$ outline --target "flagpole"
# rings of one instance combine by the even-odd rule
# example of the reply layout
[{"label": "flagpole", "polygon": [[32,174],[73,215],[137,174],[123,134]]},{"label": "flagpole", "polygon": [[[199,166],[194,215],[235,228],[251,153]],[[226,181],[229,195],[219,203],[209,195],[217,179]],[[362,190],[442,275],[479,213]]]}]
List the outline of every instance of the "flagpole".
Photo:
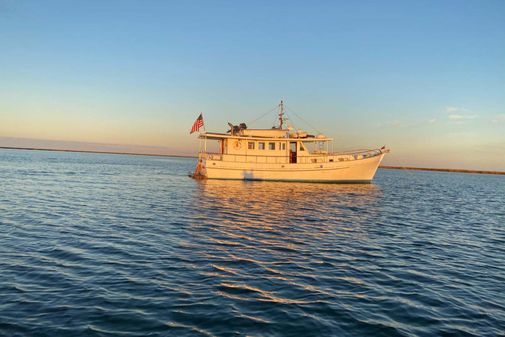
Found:
[{"label": "flagpole", "polygon": [[204,153],[206,153],[207,149],[207,137],[206,132],[205,123],[203,119],[203,113],[201,113],[203,125],[202,124],[204,131],[205,135],[204,146]]}]

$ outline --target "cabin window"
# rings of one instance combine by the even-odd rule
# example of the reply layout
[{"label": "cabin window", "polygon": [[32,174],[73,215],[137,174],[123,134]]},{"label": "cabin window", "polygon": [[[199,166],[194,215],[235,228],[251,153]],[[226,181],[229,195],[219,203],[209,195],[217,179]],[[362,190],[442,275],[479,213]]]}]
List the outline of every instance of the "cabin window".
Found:
[{"label": "cabin window", "polygon": [[300,151],[306,151],[304,146],[303,143],[300,142],[299,145]]},{"label": "cabin window", "polygon": [[269,144],[269,150],[275,150],[276,146],[275,148],[275,143],[271,142]]},{"label": "cabin window", "polygon": [[248,142],[248,149],[250,150],[254,150],[255,146],[255,143],[253,142]]},{"label": "cabin window", "polygon": [[263,142],[259,142],[258,145],[258,149],[261,150],[265,150],[265,143]]},{"label": "cabin window", "polygon": [[285,150],[286,149],[286,145],[287,144],[283,143],[281,145],[282,150]]}]

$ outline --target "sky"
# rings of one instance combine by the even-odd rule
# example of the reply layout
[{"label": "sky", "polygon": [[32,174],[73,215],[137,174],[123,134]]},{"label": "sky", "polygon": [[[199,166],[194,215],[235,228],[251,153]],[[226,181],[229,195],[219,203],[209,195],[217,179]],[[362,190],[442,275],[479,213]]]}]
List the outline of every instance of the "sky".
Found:
[{"label": "sky", "polygon": [[[129,152],[197,155],[198,145],[196,134],[188,135],[191,125],[201,111],[208,131],[225,132],[228,123],[250,122],[272,109],[283,99],[293,126],[312,132],[321,132],[335,138],[335,149],[374,148],[386,145],[392,150],[383,163],[392,165],[499,170],[505,171],[505,1],[450,1],[175,1],[42,1],[0,0],[0,146],[45,147],[76,149],[115,150]],[[271,127],[275,118],[273,112],[249,127]]]}]

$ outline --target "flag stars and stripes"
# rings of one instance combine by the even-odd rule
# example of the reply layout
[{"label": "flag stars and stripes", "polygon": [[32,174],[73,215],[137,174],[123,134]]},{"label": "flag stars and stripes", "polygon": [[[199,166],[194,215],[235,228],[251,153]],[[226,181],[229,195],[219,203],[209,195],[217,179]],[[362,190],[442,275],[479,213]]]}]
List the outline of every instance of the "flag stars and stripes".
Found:
[{"label": "flag stars and stripes", "polygon": [[193,132],[199,131],[199,130],[204,124],[203,117],[201,113],[198,118],[195,121],[191,129],[190,134],[195,133]]}]

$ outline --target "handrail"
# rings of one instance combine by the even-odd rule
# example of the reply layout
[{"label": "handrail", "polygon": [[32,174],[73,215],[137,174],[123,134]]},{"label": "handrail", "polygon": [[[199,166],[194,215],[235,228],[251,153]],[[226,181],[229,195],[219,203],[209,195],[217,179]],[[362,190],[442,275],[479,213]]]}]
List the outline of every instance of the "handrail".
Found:
[{"label": "handrail", "polygon": [[[297,155],[297,163],[320,163],[333,162],[334,160],[341,161],[348,161],[359,160],[374,157],[383,153],[380,149],[375,149],[371,150],[362,150],[334,153],[324,153],[304,155]],[[257,163],[289,163],[290,156],[289,154],[280,156],[275,155],[241,154],[231,154],[207,152],[200,152],[200,158],[222,161],[224,157],[228,157],[232,162]]]},{"label": "handrail", "polygon": [[[361,154],[370,153],[379,154],[382,152],[378,149],[372,149],[368,150],[358,150],[354,151],[336,152],[321,153],[306,155],[302,155],[298,154],[298,158],[303,157],[316,157],[329,156],[348,155]],[[289,154],[280,156],[276,155],[269,155],[247,154],[232,154],[216,152],[200,152],[204,154],[215,155],[223,155],[249,157],[255,156],[260,157],[264,157],[273,158],[277,157],[280,158],[284,158],[289,157]]]},{"label": "handrail", "polygon": [[364,153],[368,152],[381,151],[378,149],[359,149],[355,150],[351,150],[338,152],[334,152],[332,153],[333,155],[344,154],[349,154]]}]

